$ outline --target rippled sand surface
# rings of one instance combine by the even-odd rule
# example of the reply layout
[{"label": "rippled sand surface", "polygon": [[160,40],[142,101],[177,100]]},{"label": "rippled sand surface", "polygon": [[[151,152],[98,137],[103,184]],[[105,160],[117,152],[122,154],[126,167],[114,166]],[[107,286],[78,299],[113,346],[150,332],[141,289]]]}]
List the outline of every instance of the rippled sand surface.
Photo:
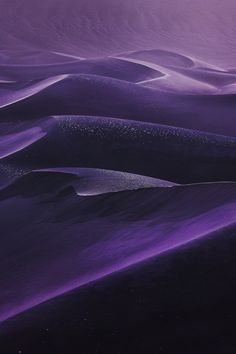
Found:
[{"label": "rippled sand surface", "polygon": [[87,0],[9,1],[1,0],[0,5],[0,328],[0,352],[4,354],[24,353],[73,354],[126,354],[139,353],[227,354],[236,353],[230,322],[234,318],[236,233],[236,3],[232,0],[221,1],[157,0]]}]

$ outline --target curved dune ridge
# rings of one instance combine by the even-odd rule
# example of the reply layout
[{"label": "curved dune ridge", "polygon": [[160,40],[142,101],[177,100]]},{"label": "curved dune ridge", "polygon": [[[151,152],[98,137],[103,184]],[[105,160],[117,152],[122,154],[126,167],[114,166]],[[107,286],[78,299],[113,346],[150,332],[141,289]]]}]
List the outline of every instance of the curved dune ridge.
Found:
[{"label": "curved dune ridge", "polygon": [[[77,73],[79,74],[64,74],[40,81],[23,83],[19,85],[6,83],[2,89],[2,108],[0,112],[1,121],[17,120],[31,120],[40,118],[50,115],[79,115],[106,116],[152,122],[212,132],[219,134],[236,136],[236,128],[234,116],[235,108],[235,94],[231,76],[228,84],[217,88],[215,93],[203,91],[194,78],[190,80],[181,74],[180,86],[173,75],[169,73],[150,82],[156,87],[146,87],[148,80],[144,80],[144,84],[137,83],[121,79],[94,74]],[[170,90],[165,89],[171,81]],[[192,88],[196,91],[193,95]],[[178,87],[182,88],[181,93]],[[224,124],[221,123],[224,118]],[[182,89],[186,86],[186,90]]]},{"label": "curved dune ridge", "polygon": [[[0,247],[0,321],[4,321],[47,301],[109,275],[161,255],[178,254],[184,245],[193,252],[195,244],[226,235],[226,230],[234,230],[236,221],[236,54],[234,17],[236,13],[235,3],[230,0],[223,3],[217,0],[207,2],[202,0],[192,2],[181,0],[176,7],[171,0],[126,0],[74,0],[62,1],[50,0],[46,2],[24,0],[20,2],[3,0],[0,5],[0,221],[1,228]],[[22,14],[13,21],[11,16],[13,8]]]},{"label": "curved dune ridge", "polygon": [[[149,176],[178,183],[190,183],[218,181],[235,181],[236,138],[191,130],[150,123],[102,117],[88,116],[55,116],[41,121],[41,125],[44,136],[29,143],[5,157],[1,159],[1,166],[11,166],[12,169],[20,167],[29,170],[51,168],[79,166],[121,171]],[[4,169],[0,174],[0,182],[4,175]],[[7,138],[4,137],[4,144]]]},{"label": "curved dune ridge", "polygon": [[[76,196],[68,187],[68,178],[57,172],[56,176],[52,179],[52,172],[44,172],[32,179],[28,189],[29,180],[18,184],[0,192],[3,235],[4,249],[1,249],[1,267],[11,267],[11,278],[7,272],[1,275],[1,311],[1,321],[6,319],[38,304],[68,291],[139,262],[200,238],[212,236],[215,232],[236,224],[236,183],[218,183],[183,186],[178,186],[155,188],[85,197]],[[15,215],[18,224],[12,222],[11,215]],[[96,170],[94,176],[102,176]],[[89,186],[96,182],[89,180]],[[29,216],[31,221],[27,222]]]},{"label": "curved dune ridge", "polygon": [[[14,196],[14,193],[26,195],[37,195],[41,193],[50,193],[58,188],[58,185],[55,183],[57,179],[62,183],[62,189],[72,187],[78,196],[91,196],[128,190],[134,190],[146,188],[164,187],[166,188],[176,186],[177,184],[167,181],[149,177],[117,171],[89,168],[71,168],[65,167],[63,168],[54,168],[38,170],[32,170],[31,172],[23,174],[23,176],[16,178],[6,186],[3,186],[1,190],[1,195],[6,197]],[[46,184],[42,184],[45,179]]]}]

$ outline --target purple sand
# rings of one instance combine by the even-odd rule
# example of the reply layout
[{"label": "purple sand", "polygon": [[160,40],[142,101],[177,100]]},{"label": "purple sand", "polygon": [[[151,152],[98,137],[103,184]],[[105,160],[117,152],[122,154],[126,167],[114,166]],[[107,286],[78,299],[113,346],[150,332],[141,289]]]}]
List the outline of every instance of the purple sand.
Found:
[{"label": "purple sand", "polygon": [[182,248],[219,235],[222,239],[229,227],[234,229],[236,221],[236,32],[236,3],[232,0],[200,0],[196,1],[182,0],[88,0],[10,1],[2,0],[0,6],[0,268],[0,321],[4,322],[40,304],[94,281],[163,254],[178,253]]}]

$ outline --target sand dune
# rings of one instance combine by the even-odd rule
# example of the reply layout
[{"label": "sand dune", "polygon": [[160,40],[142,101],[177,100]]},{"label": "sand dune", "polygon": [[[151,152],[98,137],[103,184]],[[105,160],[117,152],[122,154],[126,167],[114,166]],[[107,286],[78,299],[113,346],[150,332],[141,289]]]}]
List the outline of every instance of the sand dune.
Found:
[{"label": "sand dune", "polygon": [[[1,250],[1,268],[10,268],[12,276],[8,277],[8,272],[1,274],[1,286],[4,290],[1,294],[1,320],[15,315],[42,302],[131,265],[198,239],[235,224],[236,218],[235,206],[236,183],[218,183],[167,188],[146,189],[138,191],[130,191],[101,196],[80,197],[66,187],[64,194],[61,188],[65,182],[65,176],[55,175],[54,183],[46,174],[36,184],[32,183],[28,192],[25,184],[26,193],[22,191],[22,184],[13,189],[13,194],[5,194],[1,191],[0,217],[3,234],[1,240],[5,245]],[[46,194],[41,191],[46,188]],[[30,217],[31,223],[26,222]]]},{"label": "sand dune", "polygon": [[[236,87],[235,1],[205,0],[46,0],[0,0],[0,235],[0,352],[5,354],[22,353],[74,354],[69,345],[77,342],[77,353],[128,354],[135,353],[232,354],[228,339],[231,331],[234,345],[233,327],[222,328],[234,309],[234,287],[236,204]],[[47,336],[41,335],[42,327],[47,324]],[[201,348],[202,338],[208,343]],[[132,319],[127,315],[132,307]]]}]

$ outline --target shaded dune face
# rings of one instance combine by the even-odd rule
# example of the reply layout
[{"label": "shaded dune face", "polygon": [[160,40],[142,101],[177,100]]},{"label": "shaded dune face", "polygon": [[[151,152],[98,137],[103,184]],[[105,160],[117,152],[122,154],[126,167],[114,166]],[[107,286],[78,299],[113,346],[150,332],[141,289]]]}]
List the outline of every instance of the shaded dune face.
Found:
[{"label": "shaded dune face", "polygon": [[[71,75],[63,74],[31,83],[20,84],[16,89],[15,84],[3,84],[0,115],[2,122],[38,119],[50,115],[84,115],[101,116],[146,121],[212,132],[214,133],[235,136],[236,132],[235,115],[235,102],[234,84],[227,85],[222,88],[214,87],[215,93],[202,92],[197,83],[187,81],[186,87],[191,91],[193,86],[197,88],[197,92],[189,94],[186,90],[182,93],[175,89],[176,85],[181,81],[181,86],[186,86],[182,75],[176,78],[171,72],[156,79],[149,79],[136,83],[100,75],[76,74]],[[155,87],[145,87],[151,84]]]},{"label": "shaded dune face", "polygon": [[[236,185],[232,183],[222,183],[185,186],[165,186],[137,191],[127,191],[88,197],[80,197],[69,187],[74,182],[71,176],[59,173],[52,177],[49,172],[40,172],[36,179],[28,179],[27,184],[24,179],[0,192],[1,206],[1,222],[3,233],[2,241],[5,246],[1,251],[1,267],[10,266],[13,277],[9,277],[7,272],[1,275],[1,286],[4,290],[1,294],[1,320],[11,317],[44,301],[126,267],[198,239],[210,236],[235,224]],[[15,215],[16,223],[12,223],[11,215]],[[107,185],[105,178],[103,182]],[[31,221],[27,222],[29,216]]]},{"label": "shaded dune face", "polygon": [[[183,337],[185,347],[190,353],[209,352],[214,348],[214,354],[234,353],[234,330],[232,326],[232,317],[235,313],[234,303],[235,299],[232,289],[235,285],[235,228],[232,227],[199,242],[181,248],[176,252],[169,253],[135,266],[65,295],[36,307],[30,311],[26,311],[16,318],[2,323],[0,336],[2,347],[6,348],[10,353],[15,351],[24,344],[25,349],[36,354],[41,354],[45,347],[45,341],[50,342],[50,348],[47,352],[60,352],[62,348],[67,348],[67,352],[80,351],[85,351],[93,353],[96,348],[102,347],[103,352],[153,352],[153,347],[162,349],[163,353],[170,353],[176,350],[180,351],[183,346]],[[220,330],[221,335],[217,339],[215,333]]]},{"label": "shaded dune face", "polygon": [[[26,141],[25,146],[2,159],[2,166],[11,166],[12,169],[21,167],[26,170],[63,167],[83,166],[101,168],[147,175],[178,183],[188,183],[235,180],[235,164],[236,156],[235,151],[236,139],[218,135],[148,123],[100,117],[66,116],[67,117],[58,116],[46,119],[37,129],[42,132],[40,137],[34,141]],[[8,139],[13,142],[12,134]]]},{"label": "shaded dune face", "polygon": [[[190,2],[181,0],[177,7],[172,0],[109,1],[105,0],[27,1],[4,1],[0,5],[0,234],[0,319],[10,328],[15,319],[20,322],[24,311],[34,321],[34,307],[46,301],[57,302],[56,298],[73,290],[79,298],[82,288],[109,275],[115,285],[117,279],[114,273],[131,267],[133,274],[139,262],[158,261],[161,254],[168,260],[178,256],[184,245],[186,250],[187,268],[196,247],[200,255],[205,245],[222,242],[222,250],[228,233],[233,237],[236,219],[236,70],[235,23],[236,6],[234,1],[221,2],[216,0]],[[210,270],[206,267],[205,283],[213,278]],[[22,15],[12,20],[12,8]],[[195,272],[201,278],[205,268]],[[138,325],[143,327],[144,313]],[[220,257],[217,246],[216,263]],[[214,295],[209,284],[208,288],[214,300]],[[89,353],[97,353],[95,346]],[[157,268],[150,266],[155,274]],[[215,300],[219,298],[216,288]]]},{"label": "shaded dune face", "polygon": [[143,65],[132,63],[116,58],[110,58],[79,60],[68,61],[69,57],[65,63],[55,63],[40,65],[18,65],[14,67],[11,65],[1,65],[1,75],[8,79],[25,81],[26,79],[31,80],[41,79],[45,77],[66,74],[91,74],[120,79],[130,82],[138,82],[144,80],[149,80],[160,77],[164,75],[156,70],[147,67]]}]

